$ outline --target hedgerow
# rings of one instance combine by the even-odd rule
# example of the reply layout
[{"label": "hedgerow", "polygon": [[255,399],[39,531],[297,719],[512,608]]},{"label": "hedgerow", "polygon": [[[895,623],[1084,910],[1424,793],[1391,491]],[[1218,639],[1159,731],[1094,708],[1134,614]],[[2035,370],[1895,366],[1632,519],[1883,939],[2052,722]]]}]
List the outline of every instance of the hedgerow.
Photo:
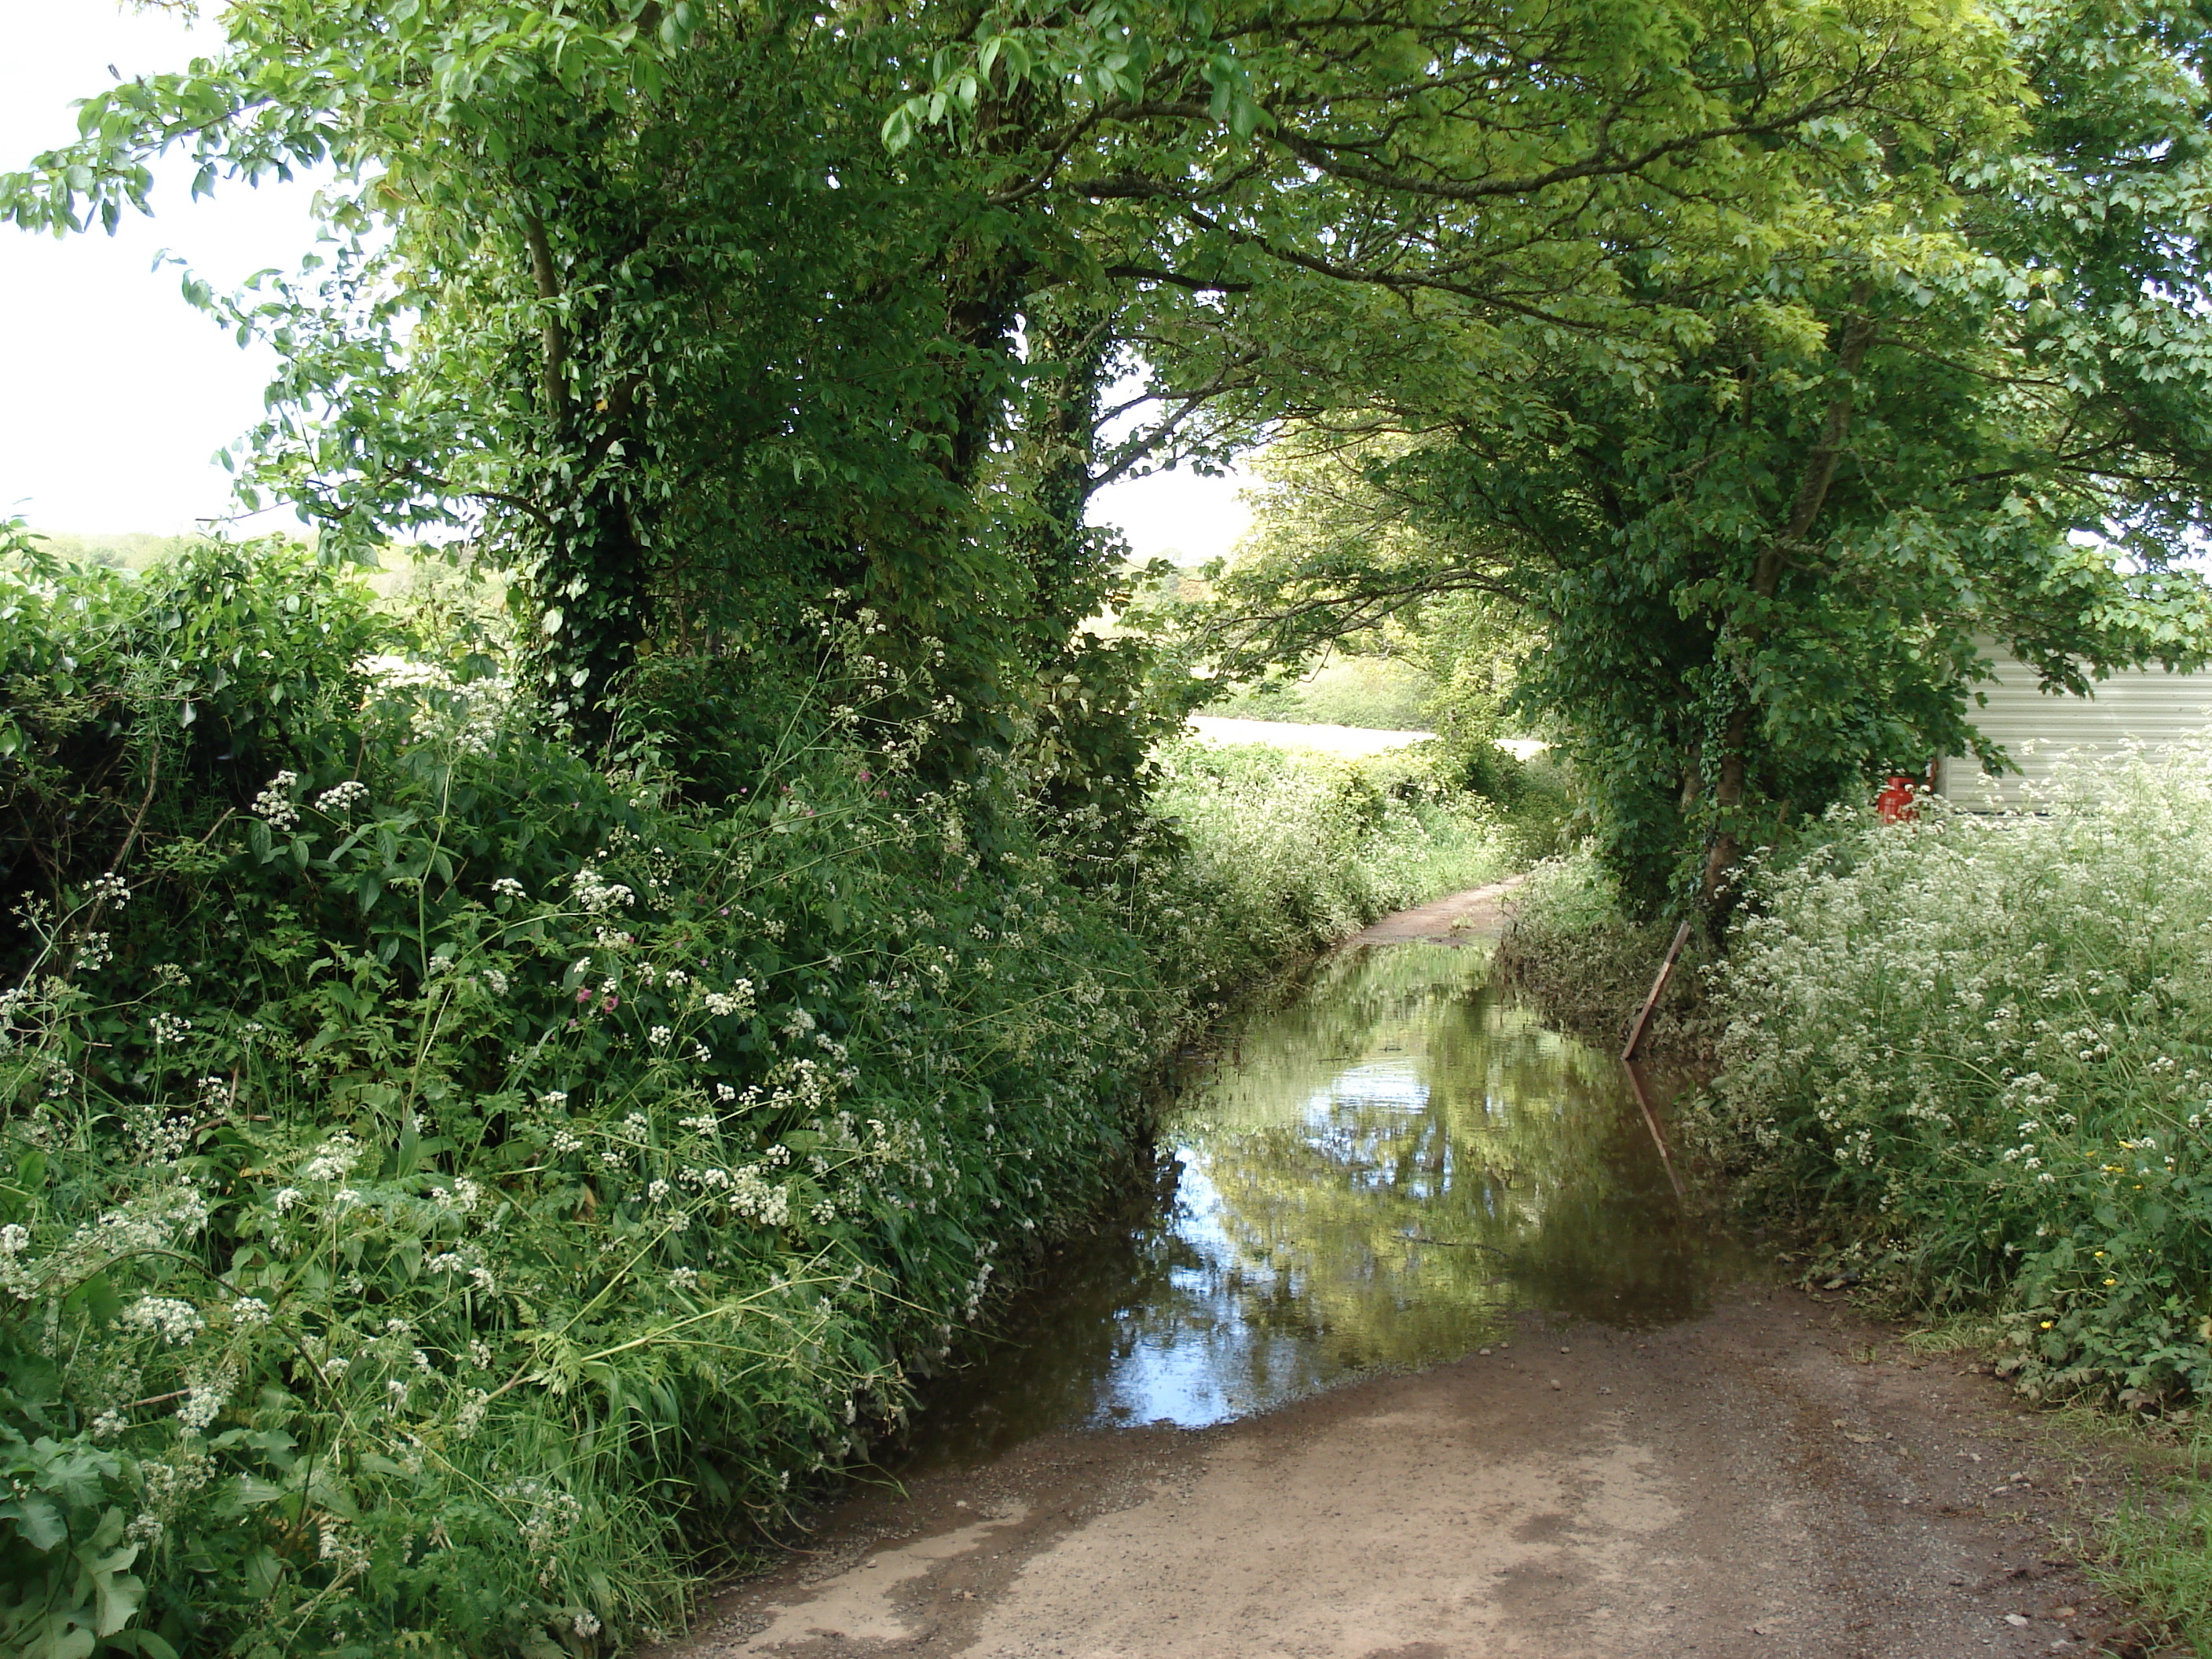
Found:
[{"label": "hedgerow", "polygon": [[2212,1171],[2205,1131],[2212,1106],[2212,750],[2189,747],[2155,761],[2133,757],[2079,772],[2037,811],[1984,819],[1929,805],[1919,823],[1887,826],[1838,815],[1803,854],[1756,872],[1752,905],[1711,987],[1729,1020],[1705,1127],[1723,1153],[1748,1171],[1752,1201],[1799,1211],[1831,1235],[1845,1259],[1926,1306],[1995,1311],[2008,1373],[2035,1396],[2087,1394],[2148,1407],[2203,1394],[2212,1377]]},{"label": "hedgerow", "polygon": [[[394,623],[362,587],[297,551],[209,545],[136,580],[97,571],[0,576],[0,855],[20,924],[0,954],[0,1648],[38,1656],[592,1653],[678,1623],[701,1571],[772,1534],[794,1503],[902,1419],[910,1370],[938,1360],[1039,1234],[1079,1216],[1120,1169],[1162,1042],[1231,976],[1362,919],[1488,843],[1438,803],[1379,802],[1278,762],[1170,762],[1186,820],[1105,847],[1097,823],[1043,814],[1007,771],[930,772],[942,696],[872,654],[871,617],[813,617],[806,646],[664,669],[612,750],[588,758],[520,718],[482,643]],[[784,713],[713,739],[720,786],[697,787],[702,673]],[[1268,805],[1316,838],[1281,842],[1267,881],[1221,836]]]},{"label": "hedgerow", "polygon": [[1163,746],[1152,803],[1184,850],[1183,857],[1159,863],[1150,884],[1157,918],[1175,928],[1170,946],[1194,988],[1215,994],[1393,910],[1451,890],[1475,886],[1506,873],[1516,856],[1515,832],[1490,802],[1435,784],[1424,763],[1383,756],[1356,760],[1299,755],[1261,744],[1220,747],[1188,739]]}]

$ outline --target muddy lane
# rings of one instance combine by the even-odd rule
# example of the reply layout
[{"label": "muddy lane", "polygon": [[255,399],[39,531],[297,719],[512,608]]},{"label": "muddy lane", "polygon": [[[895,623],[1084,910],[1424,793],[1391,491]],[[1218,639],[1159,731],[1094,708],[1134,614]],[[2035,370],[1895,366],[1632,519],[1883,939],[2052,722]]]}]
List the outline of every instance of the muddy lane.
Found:
[{"label": "muddy lane", "polygon": [[1166,1126],[1159,1186],[1059,1256],[979,1364],[929,1393],[913,1450],[883,1486],[847,1502],[783,1570],[727,1593],[657,1659],[858,1659],[869,1655],[1486,1659],[1490,1656],[1923,1656],[2091,1652],[2109,1619],[2051,1539],[2049,1494],[2065,1481],[1998,1386],[1949,1359],[1912,1357],[1838,1308],[1768,1282],[1752,1252],[1700,1224],[1663,1146],[1666,1079],[1641,1079],[1498,997],[1486,984],[1495,895],[1484,891],[1390,919],[1237,1020],[1220,1054],[1190,1077]]}]

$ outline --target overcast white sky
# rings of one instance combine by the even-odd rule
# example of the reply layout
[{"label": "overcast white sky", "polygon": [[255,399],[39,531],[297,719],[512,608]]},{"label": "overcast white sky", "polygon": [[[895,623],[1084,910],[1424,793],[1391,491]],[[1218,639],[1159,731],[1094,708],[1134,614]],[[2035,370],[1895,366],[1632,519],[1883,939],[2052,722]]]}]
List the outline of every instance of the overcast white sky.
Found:
[{"label": "overcast white sky", "polygon": [[[225,189],[211,200],[189,201],[186,169],[171,168],[155,193],[155,218],[129,217],[113,239],[96,232],[58,240],[0,227],[0,332],[11,397],[0,401],[0,513],[22,512],[37,528],[81,532],[177,532],[230,511],[228,477],[210,459],[257,420],[270,361],[263,349],[240,349],[228,335],[179,297],[179,270],[151,268],[159,252],[174,251],[221,289],[270,265],[290,269],[311,244],[307,185]],[[0,171],[74,136],[72,101],[108,84],[111,64],[124,76],[174,68],[213,47],[212,31],[191,31],[166,12],[127,12],[112,0],[0,0]],[[1169,473],[1102,491],[1092,516],[1120,524],[1142,557],[1176,550],[1194,562],[1226,551],[1246,522],[1235,482]]]}]

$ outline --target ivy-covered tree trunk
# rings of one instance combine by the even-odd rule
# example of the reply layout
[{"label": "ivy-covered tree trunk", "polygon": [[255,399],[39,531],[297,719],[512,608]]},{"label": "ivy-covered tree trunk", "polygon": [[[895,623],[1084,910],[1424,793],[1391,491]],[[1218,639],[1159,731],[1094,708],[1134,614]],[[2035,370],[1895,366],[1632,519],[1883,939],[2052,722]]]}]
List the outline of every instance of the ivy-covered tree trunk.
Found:
[{"label": "ivy-covered tree trunk", "polygon": [[1111,343],[1109,319],[1095,307],[1079,306],[1030,319],[1027,337],[1031,375],[1013,467],[1026,491],[1013,541],[1032,585],[1032,626],[1038,649],[1055,655],[1073,628],[1092,612],[1099,596],[1101,571],[1085,520],[1093,486],[1100,400]]}]

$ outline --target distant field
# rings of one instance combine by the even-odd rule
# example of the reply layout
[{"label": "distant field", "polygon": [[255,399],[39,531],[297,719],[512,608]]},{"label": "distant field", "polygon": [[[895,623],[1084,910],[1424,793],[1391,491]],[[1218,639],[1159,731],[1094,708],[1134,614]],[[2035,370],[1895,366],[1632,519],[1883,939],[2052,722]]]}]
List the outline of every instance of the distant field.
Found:
[{"label": "distant field", "polygon": [[1342,755],[1366,755],[1410,745],[1434,736],[1429,732],[1387,730],[1319,723],[1304,723],[1194,715],[1187,724],[1201,740],[1228,744],[1267,744],[1279,747]]},{"label": "distant field", "polygon": [[1338,657],[1301,676],[1244,687],[1210,705],[1206,717],[1291,725],[1340,725],[1352,728],[1417,732],[1428,725],[1425,708],[1438,690],[1431,676],[1403,659],[1371,657]]},{"label": "distant field", "polygon": [[[1200,740],[1222,744],[1266,744],[1282,748],[1352,756],[1378,753],[1425,741],[1437,735],[1431,732],[1389,730],[1322,723],[1303,723],[1195,715],[1187,720],[1188,729]],[[1534,738],[1511,738],[1498,739],[1498,745],[1524,761],[1548,746]]]}]

